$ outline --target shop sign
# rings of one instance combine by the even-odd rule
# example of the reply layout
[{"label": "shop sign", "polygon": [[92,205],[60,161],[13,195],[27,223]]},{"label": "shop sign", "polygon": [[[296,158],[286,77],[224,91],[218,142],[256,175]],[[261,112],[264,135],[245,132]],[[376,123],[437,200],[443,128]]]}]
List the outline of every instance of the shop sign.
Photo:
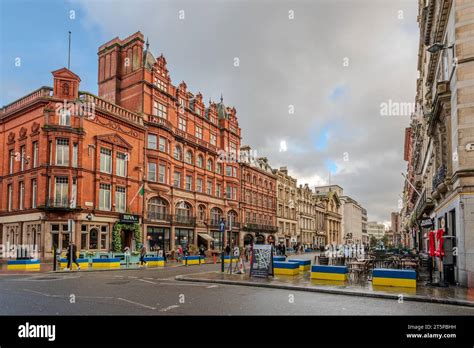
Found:
[{"label": "shop sign", "polygon": [[129,214],[120,214],[119,217],[120,223],[129,224],[134,224],[139,222],[139,215]]}]

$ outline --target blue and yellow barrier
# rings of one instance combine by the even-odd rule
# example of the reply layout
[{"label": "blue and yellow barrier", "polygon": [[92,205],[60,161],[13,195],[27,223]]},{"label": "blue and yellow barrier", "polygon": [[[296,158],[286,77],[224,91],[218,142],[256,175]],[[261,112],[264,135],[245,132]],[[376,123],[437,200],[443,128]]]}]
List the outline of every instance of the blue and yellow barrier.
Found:
[{"label": "blue and yellow barrier", "polygon": [[165,266],[165,262],[163,257],[145,257],[144,259],[147,264],[147,266]]},{"label": "blue and yellow barrier", "polygon": [[301,271],[306,271],[310,270],[311,266],[311,260],[295,259],[289,259],[288,262],[293,262],[298,263],[300,272]]},{"label": "blue and yellow barrier", "polygon": [[416,271],[412,270],[390,269],[374,269],[372,275],[372,284],[376,286],[388,286],[401,287],[416,288]]},{"label": "blue and yellow barrier", "polygon": [[274,272],[275,275],[298,275],[299,273],[299,264],[294,262],[284,262],[276,261],[278,262],[273,262]]},{"label": "blue and yellow barrier", "polygon": [[34,270],[40,270],[40,261],[37,259],[29,259],[25,260],[8,260],[7,263],[7,270],[29,270],[27,271]]},{"label": "blue and yellow barrier", "polygon": [[[89,266],[88,259],[79,258],[75,260],[77,261],[77,262],[81,268],[82,269],[89,268],[87,267]],[[63,268],[67,268],[68,263],[68,259],[64,258],[61,258],[60,261],[60,268],[65,269]],[[72,268],[73,270],[77,270],[77,266],[73,261],[72,263]]]},{"label": "blue and yellow barrier", "polygon": [[203,258],[199,255],[194,255],[190,256],[185,256],[182,261],[183,264],[186,265],[192,265],[204,263],[205,259]]},{"label": "blue and yellow barrier", "polygon": [[[229,255],[225,255],[227,256],[224,256],[224,263],[230,263],[230,259],[231,260]],[[232,263],[237,263],[239,259],[238,257],[232,256]]]},{"label": "blue and yellow barrier", "polygon": [[284,256],[273,256],[273,261],[276,262],[282,262],[286,261],[286,257]]},{"label": "blue and yellow barrier", "polygon": [[317,265],[313,265],[311,269],[311,279],[333,280],[342,281],[346,281],[348,278],[348,268],[345,266],[335,266]]},{"label": "blue and yellow barrier", "polygon": [[120,268],[120,258],[93,258],[92,261],[92,268]]}]

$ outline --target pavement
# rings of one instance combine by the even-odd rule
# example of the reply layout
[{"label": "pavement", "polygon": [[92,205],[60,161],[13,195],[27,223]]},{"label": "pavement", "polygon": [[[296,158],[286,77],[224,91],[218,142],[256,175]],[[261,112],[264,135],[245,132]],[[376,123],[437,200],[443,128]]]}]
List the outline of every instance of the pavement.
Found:
[{"label": "pavement", "polygon": [[0,315],[170,315],[419,315],[428,316],[451,315],[474,315],[474,308],[465,306],[455,306],[437,303],[401,302],[393,299],[349,296],[341,294],[303,291],[296,289],[267,288],[199,281],[201,282],[176,280],[177,276],[188,276],[199,272],[206,274],[220,270],[220,265],[207,264],[203,265],[128,270],[105,272],[72,272],[7,275],[0,277]]},{"label": "pavement", "polygon": [[[51,271],[52,267],[43,269],[39,272],[17,272],[7,271],[0,273],[0,315],[11,314],[35,315],[40,314],[57,315],[137,314],[166,315],[255,315],[259,314],[268,315],[325,315],[474,315],[474,291],[462,288],[432,288],[420,287],[415,290],[404,288],[372,288],[370,282],[363,284],[323,282],[309,279],[309,273],[295,277],[277,276],[273,279],[250,278],[246,275],[222,274],[220,264],[207,264],[186,266],[173,262],[163,267],[69,271]],[[288,257],[314,259],[315,254],[301,254]]]}]

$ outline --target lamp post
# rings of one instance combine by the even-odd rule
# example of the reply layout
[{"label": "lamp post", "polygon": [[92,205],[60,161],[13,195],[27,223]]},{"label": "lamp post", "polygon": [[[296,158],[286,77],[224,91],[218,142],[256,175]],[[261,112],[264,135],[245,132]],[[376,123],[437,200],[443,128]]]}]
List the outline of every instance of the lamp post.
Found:
[{"label": "lamp post", "polygon": [[225,227],[225,223],[224,218],[222,218],[219,226],[221,238],[221,272],[224,273],[224,248],[223,243],[224,239]]}]

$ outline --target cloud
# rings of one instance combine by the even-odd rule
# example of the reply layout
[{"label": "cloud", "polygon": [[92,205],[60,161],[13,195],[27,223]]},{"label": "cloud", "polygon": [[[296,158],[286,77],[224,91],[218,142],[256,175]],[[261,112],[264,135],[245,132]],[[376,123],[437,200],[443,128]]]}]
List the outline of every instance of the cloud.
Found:
[{"label": "cloud", "polygon": [[[223,92],[225,105],[235,105],[243,136],[242,144],[250,144],[260,155],[268,157],[272,167],[287,166],[291,175],[299,179],[298,185],[307,182],[314,185],[328,180],[328,162],[332,171],[331,180],[366,208],[371,220],[386,221],[391,211],[397,211],[398,195],[403,187],[400,172],[406,165],[402,159],[404,129],[409,123],[408,117],[381,117],[380,104],[389,100],[412,103],[415,93],[418,38],[416,27],[417,3],[406,1],[254,1],[250,2],[186,1],[120,1],[107,1],[74,1],[85,13],[83,24],[86,31],[90,28],[106,41],[116,36],[125,37],[138,30],[149,37],[150,47],[155,56],[164,53],[174,84],[184,79],[192,92],[202,91],[205,100],[217,100]],[[239,57],[240,67],[233,67],[234,57]],[[179,19],[179,10],[184,10],[185,19]],[[294,10],[294,19],[288,19],[289,10]],[[289,113],[289,105],[294,105],[294,114]],[[400,9],[404,12],[403,20],[398,17]],[[343,160],[346,153],[350,160]]]}]

